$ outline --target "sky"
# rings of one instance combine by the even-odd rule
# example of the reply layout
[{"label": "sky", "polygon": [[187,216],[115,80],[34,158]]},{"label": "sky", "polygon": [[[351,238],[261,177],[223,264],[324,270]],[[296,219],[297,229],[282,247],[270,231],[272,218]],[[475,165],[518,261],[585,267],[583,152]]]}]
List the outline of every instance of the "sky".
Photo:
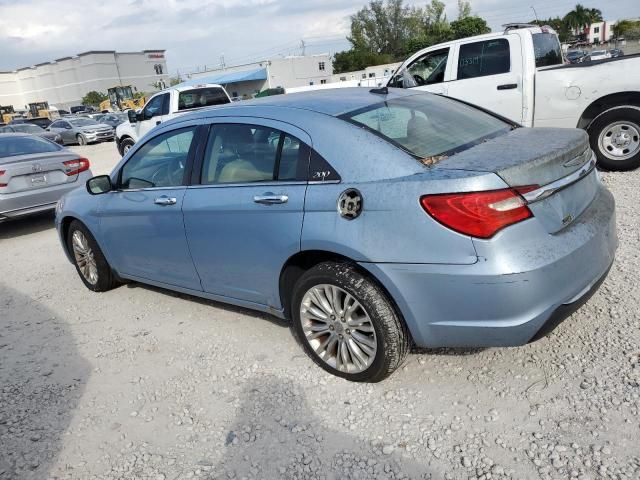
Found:
[{"label": "sky", "polygon": [[[334,53],[348,48],[349,17],[365,4],[366,0],[64,0],[0,0],[0,71],[24,67],[91,50],[136,51],[146,49],[166,49],[167,62],[171,75],[179,71],[185,73],[218,66],[223,58],[227,66],[280,56],[301,54],[303,41],[305,53]],[[563,15],[575,6],[576,0],[471,0],[472,11],[486,19],[492,29],[497,30],[503,23],[532,20],[533,15],[532,4],[540,18]],[[582,5],[601,9],[606,20],[640,17],[640,0],[583,0]],[[455,19],[457,12],[457,0],[445,0],[449,20]],[[405,4],[424,6],[428,1],[405,0]]]}]

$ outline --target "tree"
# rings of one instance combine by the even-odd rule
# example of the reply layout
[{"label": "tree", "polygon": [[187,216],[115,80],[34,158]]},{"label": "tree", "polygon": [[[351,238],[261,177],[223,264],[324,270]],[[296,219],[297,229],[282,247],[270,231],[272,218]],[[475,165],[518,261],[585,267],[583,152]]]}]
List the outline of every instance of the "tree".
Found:
[{"label": "tree", "polygon": [[183,82],[183,80],[180,76],[179,73],[177,76],[173,77],[170,78],[170,86],[174,86],[179,84]]},{"label": "tree", "polygon": [[89,91],[82,99],[81,104],[87,106],[97,106],[109,97],[104,93],[96,91]]},{"label": "tree", "polygon": [[470,2],[465,0],[458,0],[458,20],[461,20],[466,18],[471,17],[471,9]]},{"label": "tree", "polygon": [[598,9],[589,9],[580,4],[576,4],[574,9],[566,14],[563,20],[567,27],[573,31],[577,31],[588,28],[593,23],[602,21],[602,12]]},{"label": "tree", "polygon": [[451,22],[450,26],[451,26],[452,39],[458,39],[489,33],[491,30],[484,19],[476,16],[471,16]]},{"label": "tree", "polygon": [[617,38],[623,37],[626,39],[635,39],[640,38],[640,20],[620,20],[617,24],[613,26],[613,30],[614,34]]},{"label": "tree", "polygon": [[394,58],[388,54],[382,54],[353,49],[341,52],[335,54],[333,60],[333,69],[335,74],[353,71],[362,70],[369,66],[379,65],[393,62]]}]

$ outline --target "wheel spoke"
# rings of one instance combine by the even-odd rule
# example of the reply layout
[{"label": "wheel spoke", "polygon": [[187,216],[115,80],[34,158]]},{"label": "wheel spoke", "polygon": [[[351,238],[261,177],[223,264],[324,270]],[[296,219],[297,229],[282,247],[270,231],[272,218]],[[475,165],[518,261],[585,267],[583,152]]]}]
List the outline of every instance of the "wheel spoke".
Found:
[{"label": "wheel spoke", "polygon": [[359,365],[356,366],[360,367],[366,366],[367,360],[364,354],[353,339],[348,339],[346,343],[350,353],[352,359]]}]

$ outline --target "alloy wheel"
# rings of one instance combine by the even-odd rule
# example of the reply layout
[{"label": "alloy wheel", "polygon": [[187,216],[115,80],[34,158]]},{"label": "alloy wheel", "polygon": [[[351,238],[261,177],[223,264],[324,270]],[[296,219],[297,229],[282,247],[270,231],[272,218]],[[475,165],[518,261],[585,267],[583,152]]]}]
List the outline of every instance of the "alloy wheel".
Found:
[{"label": "alloy wheel", "polygon": [[98,272],[96,263],[93,252],[85,235],[79,230],[74,230],[72,237],[72,244],[74,256],[78,267],[85,280],[92,285],[96,285],[98,281]]},{"label": "alloy wheel", "polygon": [[377,351],[377,341],[374,326],[369,315],[357,299],[341,288],[331,284],[321,284],[310,288],[303,297],[300,308],[300,319],[305,339],[318,357],[326,363],[339,371],[349,373],[360,373],[367,369],[374,361]]}]

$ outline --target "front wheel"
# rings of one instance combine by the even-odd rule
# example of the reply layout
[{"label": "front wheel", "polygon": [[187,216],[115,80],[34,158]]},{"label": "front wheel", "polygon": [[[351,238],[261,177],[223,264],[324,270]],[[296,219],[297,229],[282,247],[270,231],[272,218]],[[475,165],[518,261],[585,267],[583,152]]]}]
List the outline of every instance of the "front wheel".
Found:
[{"label": "front wheel", "polygon": [[383,290],[372,280],[348,263],[325,262],[314,267],[303,274],[296,284],[292,300],[293,332],[305,351],[317,365],[331,373],[351,381],[366,382],[378,382],[390,375],[402,364],[409,350],[410,340],[406,327]]},{"label": "front wheel", "polygon": [[122,156],[126,155],[131,148],[134,144],[135,142],[130,138],[124,138],[120,143],[120,152]]},{"label": "front wheel", "polygon": [[118,283],[111,269],[93,236],[85,226],[81,222],[74,220],[70,225],[67,237],[67,246],[68,250],[72,255],[76,269],[85,286],[91,290],[98,292],[106,291],[115,287]]},{"label": "front wheel", "polygon": [[591,147],[595,152],[598,160],[598,165],[609,170],[630,170],[640,167],[640,109],[629,107],[621,107],[607,111],[595,119],[588,130]]},{"label": "front wheel", "polygon": [[86,137],[83,136],[85,135],[79,134],[76,136],[78,145],[83,146],[87,145],[88,141],[87,143]]}]

